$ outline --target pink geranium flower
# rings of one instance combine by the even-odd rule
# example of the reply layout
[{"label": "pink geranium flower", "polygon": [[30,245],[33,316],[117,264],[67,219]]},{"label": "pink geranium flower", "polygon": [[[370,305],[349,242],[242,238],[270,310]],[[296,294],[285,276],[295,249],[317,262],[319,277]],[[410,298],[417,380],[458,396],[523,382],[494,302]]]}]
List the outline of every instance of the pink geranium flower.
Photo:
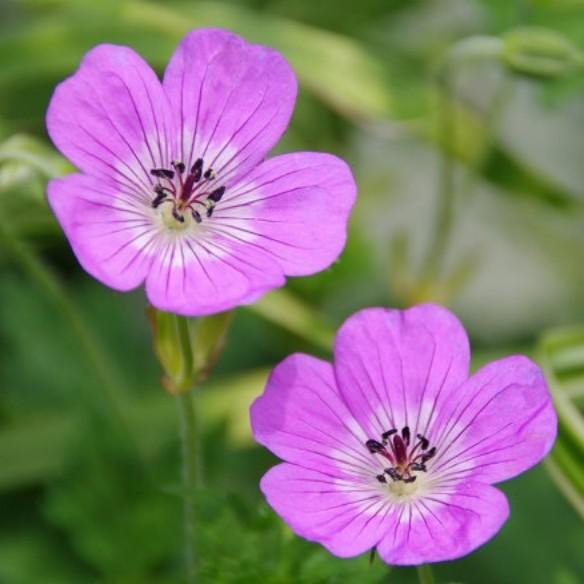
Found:
[{"label": "pink geranium flower", "polygon": [[463,327],[451,313],[439,306],[423,305],[403,311],[375,308],[362,311],[350,318],[339,331],[334,348],[334,365],[299,353],[288,358],[275,368],[261,397],[252,405],[251,416],[255,439],[286,461],[270,470],[261,480],[261,488],[270,504],[298,535],[320,543],[337,556],[353,556],[375,547],[382,559],[391,564],[411,565],[459,558],[485,543],[500,529],[510,513],[506,496],[491,484],[516,476],[539,462],[551,448],[556,432],[556,417],[541,370],[525,356],[513,356],[490,363],[469,378],[469,343]]},{"label": "pink geranium flower", "polygon": [[355,197],[355,184],[347,164],[332,155],[316,153],[288,154],[265,160],[266,155],[285,131],[292,113],[297,87],[293,72],[282,56],[273,50],[248,43],[228,31],[197,30],[184,37],[166,69],[162,83],[144,60],[130,48],[101,44],[86,55],[76,73],[57,87],[47,112],[47,129],[57,148],[83,172],[49,182],[48,200],[84,269],[106,285],[125,292],[144,283],[150,303],[161,309],[188,315],[215,313],[253,300],[269,289],[283,285],[286,276],[310,275],[332,264],[345,244],[347,219]]}]

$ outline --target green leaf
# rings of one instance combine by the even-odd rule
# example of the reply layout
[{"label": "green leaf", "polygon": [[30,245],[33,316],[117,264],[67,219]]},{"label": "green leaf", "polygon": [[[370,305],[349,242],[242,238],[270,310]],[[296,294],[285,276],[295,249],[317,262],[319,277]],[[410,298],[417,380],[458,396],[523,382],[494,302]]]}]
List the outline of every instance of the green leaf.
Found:
[{"label": "green leaf", "polygon": [[578,394],[571,391],[572,386],[581,388],[584,381],[584,328],[578,327],[550,331],[542,339],[539,345],[539,359],[544,369],[558,415],[559,421],[559,431],[556,443],[546,463],[550,475],[559,489],[584,520],[584,409],[577,404]]},{"label": "green leaf", "polygon": [[267,320],[329,352],[331,352],[335,333],[332,326],[328,325],[317,312],[288,290],[284,289],[278,289],[272,291],[255,303],[246,307],[250,311],[254,312]]},{"label": "green leaf", "polygon": [[355,40],[294,21],[257,12],[232,4],[217,2],[180,3],[172,6],[143,2],[130,2],[124,5],[123,17],[126,22],[179,36],[194,28],[204,26],[215,26],[227,28],[241,34],[249,40],[271,46],[282,52],[298,74],[301,83],[342,115],[361,120],[369,120],[387,117],[391,113],[389,90],[383,66],[379,59]]},{"label": "green leaf", "polygon": [[[1,190],[3,179],[2,175],[3,165],[10,163],[18,167],[33,171],[41,175],[44,179],[57,177],[72,172],[73,168],[63,157],[59,155],[51,148],[47,144],[36,138],[25,134],[15,134],[0,144],[0,190]],[[30,176],[25,176],[26,180]]]},{"label": "green leaf", "polygon": [[[75,442],[83,428],[83,421],[78,413],[45,413],[41,416],[21,416],[17,422],[0,429],[0,492],[45,481],[60,474],[66,459],[66,446]],[[262,392],[269,370],[261,369],[213,381],[201,387],[200,400],[200,412],[208,424],[223,422],[228,428],[227,439],[230,445],[239,448],[253,444],[248,421],[248,413],[251,402]],[[176,430],[175,402],[162,392],[149,392],[131,401],[126,399],[124,413],[130,421],[141,451],[150,457]]]}]

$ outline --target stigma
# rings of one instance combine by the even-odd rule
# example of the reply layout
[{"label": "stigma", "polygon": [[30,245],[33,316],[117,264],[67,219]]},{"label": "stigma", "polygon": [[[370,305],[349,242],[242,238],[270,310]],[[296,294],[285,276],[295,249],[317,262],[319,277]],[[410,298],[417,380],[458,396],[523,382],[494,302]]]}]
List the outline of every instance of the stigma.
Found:
[{"label": "stigma", "polygon": [[203,158],[198,158],[187,172],[187,166],[182,161],[173,161],[170,168],[154,168],[150,170],[151,175],[157,178],[158,182],[153,186],[153,196],[150,204],[153,209],[161,209],[161,214],[164,225],[174,230],[180,230],[193,222],[199,224],[203,222],[204,218],[208,219],[212,217],[216,206],[221,200],[227,187],[214,184],[216,177],[215,171],[210,167],[205,169]]}]

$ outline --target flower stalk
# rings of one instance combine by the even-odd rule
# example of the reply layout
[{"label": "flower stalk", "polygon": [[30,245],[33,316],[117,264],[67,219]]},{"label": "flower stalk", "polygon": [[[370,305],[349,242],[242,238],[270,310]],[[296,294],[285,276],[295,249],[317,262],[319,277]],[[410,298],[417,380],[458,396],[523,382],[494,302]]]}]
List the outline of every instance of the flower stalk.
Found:
[{"label": "flower stalk", "polygon": [[447,67],[440,79],[441,98],[440,129],[440,136],[442,147],[442,155],[440,163],[438,206],[434,228],[431,240],[423,267],[423,280],[432,281],[439,275],[442,263],[451,235],[453,222],[454,204],[454,165],[452,149],[452,145],[455,139],[455,121],[450,101],[451,97],[452,73],[451,68]]},{"label": "flower stalk", "polygon": [[429,564],[424,564],[417,567],[418,580],[420,584],[434,584],[435,581],[432,570]]},{"label": "flower stalk", "polygon": [[178,394],[176,398],[177,402],[180,424],[183,494],[183,520],[185,540],[186,580],[188,584],[193,584],[196,580],[197,558],[195,537],[196,527],[196,509],[195,495],[201,480],[201,462],[199,454],[196,417],[195,412],[195,402],[192,391],[187,391]]},{"label": "flower stalk", "polygon": [[203,468],[199,439],[194,388],[207,378],[224,345],[227,331],[231,322],[232,314],[228,312],[197,319],[182,316],[149,308],[148,315],[153,332],[155,352],[164,371],[162,385],[170,394],[175,396],[177,404],[180,430],[183,512],[183,525],[185,540],[186,584],[192,584],[196,581],[197,569],[196,530],[197,526],[196,493],[202,482]]}]

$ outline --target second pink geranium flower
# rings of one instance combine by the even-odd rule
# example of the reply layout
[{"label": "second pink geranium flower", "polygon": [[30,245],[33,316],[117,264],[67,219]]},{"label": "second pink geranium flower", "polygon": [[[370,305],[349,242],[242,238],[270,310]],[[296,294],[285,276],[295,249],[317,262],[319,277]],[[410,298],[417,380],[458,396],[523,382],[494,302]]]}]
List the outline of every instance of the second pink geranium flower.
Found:
[{"label": "second pink geranium flower", "polygon": [[145,283],[148,299],[157,308],[186,315],[210,314],[252,301],[268,290],[283,285],[286,276],[308,275],[326,268],[337,258],[345,244],[348,217],[355,198],[356,187],[348,166],[335,156],[317,153],[296,153],[264,159],[288,126],[296,95],[296,80],[290,67],[279,53],[262,46],[248,44],[236,35],[221,30],[205,29],[188,33],[171,59],[161,84],[152,69],[137,53],[126,47],[102,45],[87,53],[78,71],[55,90],[47,116],[48,131],[57,148],[83,172],[49,182],[49,202],[83,267],[94,277],[114,289],[126,291]]},{"label": "second pink geranium flower", "polygon": [[492,485],[513,477],[536,465],[550,451],[556,435],[557,419],[543,374],[536,364],[519,354],[491,362],[469,377],[470,352],[468,338],[462,325],[450,311],[435,305],[421,305],[403,311],[375,308],[363,310],[350,317],[336,334],[333,364],[302,354],[291,355],[274,369],[263,394],[252,404],[251,421],[255,439],[285,461],[268,471],[260,483],[268,502],[298,535],[322,544],[335,555],[350,558],[374,547],[385,562],[398,565],[412,565],[456,559],[475,550],[495,535],[510,514],[506,496]]}]

